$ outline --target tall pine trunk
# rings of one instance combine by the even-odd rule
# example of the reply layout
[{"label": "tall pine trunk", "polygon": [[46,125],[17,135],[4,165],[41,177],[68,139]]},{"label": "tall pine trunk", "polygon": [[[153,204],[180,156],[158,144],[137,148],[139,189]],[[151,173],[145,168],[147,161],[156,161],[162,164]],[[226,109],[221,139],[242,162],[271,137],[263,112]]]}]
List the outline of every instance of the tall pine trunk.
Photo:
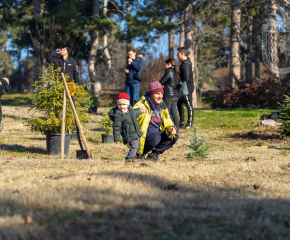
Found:
[{"label": "tall pine trunk", "polygon": [[[33,77],[33,83],[34,83],[39,80],[40,74],[40,69],[41,65],[42,65],[40,60],[38,56],[35,56],[34,59]],[[33,13],[35,18],[39,15],[41,11],[40,12],[39,2],[38,0],[34,0],[33,2],[34,6]],[[34,48],[35,52],[37,52],[37,48],[39,43],[35,40],[34,43]]]},{"label": "tall pine trunk", "polygon": [[184,23],[183,19],[184,20],[182,16],[183,16],[182,11],[180,14],[180,20],[181,24],[180,29],[180,38],[179,47],[184,47]]},{"label": "tall pine trunk", "polygon": [[[173,29],[169,31],[168,34],[168,52],[169,58],[174,58],[174,31]],[[173,21],[173,13],[170,13],[169,16],[169,23],[173,23],[171,24],[175,23]]]},{"label": "tall pine trunk", "polygon": [[[95,29],[92,38],[92,45],[88,61],[88,69],[90,77],[92,83],[94,83],[94,91],[96,96],[100,96],[100,92],[102,87],[101,82],[105,80],[107,77],[111,69],[111,60],[107,44],[107,32],[105,32],[103,39],[103,46],[104,52],[107,62],[107,66],[106,71],[103,77],[102,78],[98,77],[95,67],[96,61],[96,57],[99,45],[99,31]],[[100,7],[99,4],[99,0],[94,0],[94,7],[93,18],[98,18],[99,16]],[[107,0],[104,0],[104,4],[103,9],[104,16],[106,16],[107,12]]]},{"label": "tall pine trunk", "polygon": [[278,75],[278,62],[279,64],[278,55],[278,42],[277,21],[277,5],[276,0],[269,0],[268,3],[267,13],[268,33],[267,55],[270,65],[271,70]]},{"label": "tall pine trunk", "polygon": [[231,87],[235,88],[236,86],[236,81],[237,81],[241,79],[241,72],[240,51],[240,42],[241,38],[240,34],[241,16],[241,7],[240,0],[232,0],[231,3],[231,21],[230,42],[230,73]]},{"label": "tall pine trunk", "polygon": [[127,13],[126,18],[126,28],[127,26],[126,32],[126,36],[127,34],[126,39],[126,66],[127,64],[127,54],[129,50],[131,47],[132,42],[131,41],[131,31],[130,24],[131,24],[129,20],[130,14],[131,13],[130,10],[130,2],[127,0],[126,3],[126,9]]},{"label": "tall pine trunk", "polygon": [[[194,45],[194,26],[192,17],[193,13],[193,8],[192,4],[189,4],[186,8],[185,10],[184,17],[185,38],[185,46],[188,52],[188,57],[192,63],[192,67],[194,68],[195,65],[194,52],[195,48]],[[195,83],[194,85],[194,90],[192,94],[192,105],[195,109],[197,106],[197,93],[196,89],[197,87]],[[194,69],[193,70],[192,68],[193,74],[194,81],[195,79],[195,74]]]},{"label": "tall pine trunk", "polygon": [[255,51],[255,77],[259,79],[260,79],[260,56],[261,50],[260,33],[260,25],[259,21],[260,17],[259,15],[259,11],[257,8],[256,13],[256,14],[254,18],[254,33]]},{"label": "tall pine trunk", "polygon": [[252,66],[253,59],[252,54],[253,46],[252,41],[253,23],[253,18],[250,12],[249,15],[248,23],[247,38],[247,57],[246,74],[246,80],[252,80],[253,75]]}]

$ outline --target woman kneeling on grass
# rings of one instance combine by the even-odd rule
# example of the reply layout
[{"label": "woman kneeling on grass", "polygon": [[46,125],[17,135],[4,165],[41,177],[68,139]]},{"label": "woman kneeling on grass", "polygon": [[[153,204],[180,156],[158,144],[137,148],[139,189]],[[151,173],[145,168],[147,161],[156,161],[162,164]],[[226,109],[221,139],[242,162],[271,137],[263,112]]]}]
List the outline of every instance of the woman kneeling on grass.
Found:
[{"label": "woman kneeling on grass", "polygon": [[147,112],[141,115],[137,116],[140,128],[144,134],[139,138],[139,146],[137,152],[141,159],[145,154],[149,153],[147,159],[158,160],[158,156],[167,150],[174,145],[177,141],[179,137],[176,133],[176,128],[173,123],[170,117],[166,104],[162,101],[164,92],[162,87],[160,83],[154,79],[153,79],[150,85],[149,84],[148,92],[143,96],[139,102],[135,104],[134,109],[145,107]]}]

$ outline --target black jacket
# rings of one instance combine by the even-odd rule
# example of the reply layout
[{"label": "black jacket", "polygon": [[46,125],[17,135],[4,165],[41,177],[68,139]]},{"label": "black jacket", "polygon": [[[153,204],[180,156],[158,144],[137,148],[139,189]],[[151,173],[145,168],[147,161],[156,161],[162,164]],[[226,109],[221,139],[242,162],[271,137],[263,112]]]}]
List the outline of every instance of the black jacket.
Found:
[{"label": "black jacket", "polygon": [[54,69],[61,68],[61,71],[65,74],[69,74],[68,82],[71,82],[73,79],[75,83],[81,84],[79,79],[79,75],[77,63],[74,58],[70,57],[66,60],[64,60],[62,56],[59,59],[57,52],[53,51],[46,59],[46,60],[49,64],[52,63],[54,64]]},{"label": "black jacket", "polygon": [[8,85],[7,81],[6,81],[2,78],[0,78],[0,99],[4,93],[8,92],[9,89],[9,85]]},{"label": "black jacket", "polygon": [[179,76],[176,76],[175,72],[173,67],[171,67],[166,69],[164,74],[160,81],[159,81],[162,86],[164,86],[164,96],[174,97],[178,97],[178,93],[177,86],[179,82]]},{"label": "black jacket", "polygon": [[182,82],[184,82],[184,80],[187,84],[188,90],[193,92],[194,86],[193,69],[191,61],[188,59],[181,61],[180,70],[180,77]]}]

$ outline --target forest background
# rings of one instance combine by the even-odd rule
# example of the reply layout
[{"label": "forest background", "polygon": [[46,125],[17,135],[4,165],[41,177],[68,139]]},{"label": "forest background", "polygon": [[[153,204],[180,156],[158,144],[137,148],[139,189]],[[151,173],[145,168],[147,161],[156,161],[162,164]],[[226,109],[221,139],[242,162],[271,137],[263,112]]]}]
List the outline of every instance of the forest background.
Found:
[{"label": "forest background", "polygon": [[[228,85],[233,88],[242,83],[261,83],[268,74],[264,74],[265,67],[262,60],[262,25],[267,23],[277,26],[283,26],[282,19],[288,18],[289,5],[286,0],[277,1],[269,0],[254,1],[228,0],[216,1],[200,0],[196,1],[182,0],[143,0],[139,1],[125,0],[66,0],[62,1],[54,0],[3,0],[0,4],[0,75],[9,77],[11,81],[10,93],[21,93],[26,89],[32,90],[33,82],[44,75],[42,68],[46,63],[45,58],[49,53],[57,48],[67,46],[73,49],[73,57],[78,61],[81,80],[85,83],[91,82],[96,84],[95,93],[99,93],[101,89],[124,89],[125,76],[124,69],[127,63],[127,50],[133,46],[144,58],[144,68],[142,74],[145,80],[142,84],[141,95],[145,92],[150,81],[154,78],[159,80],[164,72],[164,61],[169,57],[176,58],[176,49],[180,46],[185,46],[189,52],[189,57],[193,64],[196,89],[193,94],[193,104],[197,107],[199,92],[214,90],[224,90]],[[274,53],[269,49],[278,49],[278,41],[269,41],[268,51],[270,55]]]}]

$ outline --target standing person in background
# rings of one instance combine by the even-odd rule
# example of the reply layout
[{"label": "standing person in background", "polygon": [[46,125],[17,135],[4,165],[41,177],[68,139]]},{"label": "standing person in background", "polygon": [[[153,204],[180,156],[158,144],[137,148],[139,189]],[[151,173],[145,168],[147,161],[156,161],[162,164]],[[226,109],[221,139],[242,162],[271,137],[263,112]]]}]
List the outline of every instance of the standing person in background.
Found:
[{"label": "standing person in background", "polygon": [[[9,88],[9,79],[7,78],[1,78],[0,81],[0,99],[4,93],[8,92]],[[1,124],[2,118],[2,112],[1,101],[0,103],[0,133],[3,129],[3,125]]]},{"label": "standing person in background", "polygon": [[[69,73],[68,82],[71,82],[73,79],[75,83],[80,84],[78,68],[76,60],[70,56],[72,54],[72,50],[70,48],[66,47],[61,49],[57,49],[57,50],[52,52],[46,59],[46,60],[49,64],[52,63],[54,64],[54,69],[61,68],[61,71],[65,74]],[[60,58],[57,56],[61,55],[61,57]]]},{"label": "standing person in background", "polygon": [[143,57],[144,56],[140,55],[137,56],[137,54],[136,50],[132,49],[131,48],[128,52],[128,66],[126,70],[125,68],[126,76],[126,83],[125,81],[127,95],[130,97],[130,106],[133,107],[133,101],[134,99],[136,104],[139,100],[140,81],[138,81],[136,76],[141,74],[143,66]]},{"label": "standing person in background", "polygon": [[178,67],[175,63],[174,59],[170,58],[165,61],[165,65],[166,69],[164,74],[160,81],[159,80],[160,84],[164,87],[164,93],[163,97],[168,109],[171,113],[172,117],[173,115],[174,124],[176,128],[178,134],[179,121],[178,114],[177,116],[177,111],[178,93],[177,86],[179,82],[179,77],[180,71]]},{"label": "standing person in background", "polygon": [[[181,59],[180,72],[180,77],[182,82],[186,82],[187,88],[188,88],[189,96],[184,97],[180,99],[179,99],[177,104],[180,117],[180,127],[184,127],[184,125],[186,130],[192,127],[193,117],[194,111],[192,105],[192,94],[194,90],[193,70],[191,61],[188,59],[187,55],[187,51],[185,47],[181,47],[177,49],[177,56],[180,61]],[[184,103],[188,111],[188,121],[186,125],[185,127],[184,117],[184,112],[183,105]]]}]

